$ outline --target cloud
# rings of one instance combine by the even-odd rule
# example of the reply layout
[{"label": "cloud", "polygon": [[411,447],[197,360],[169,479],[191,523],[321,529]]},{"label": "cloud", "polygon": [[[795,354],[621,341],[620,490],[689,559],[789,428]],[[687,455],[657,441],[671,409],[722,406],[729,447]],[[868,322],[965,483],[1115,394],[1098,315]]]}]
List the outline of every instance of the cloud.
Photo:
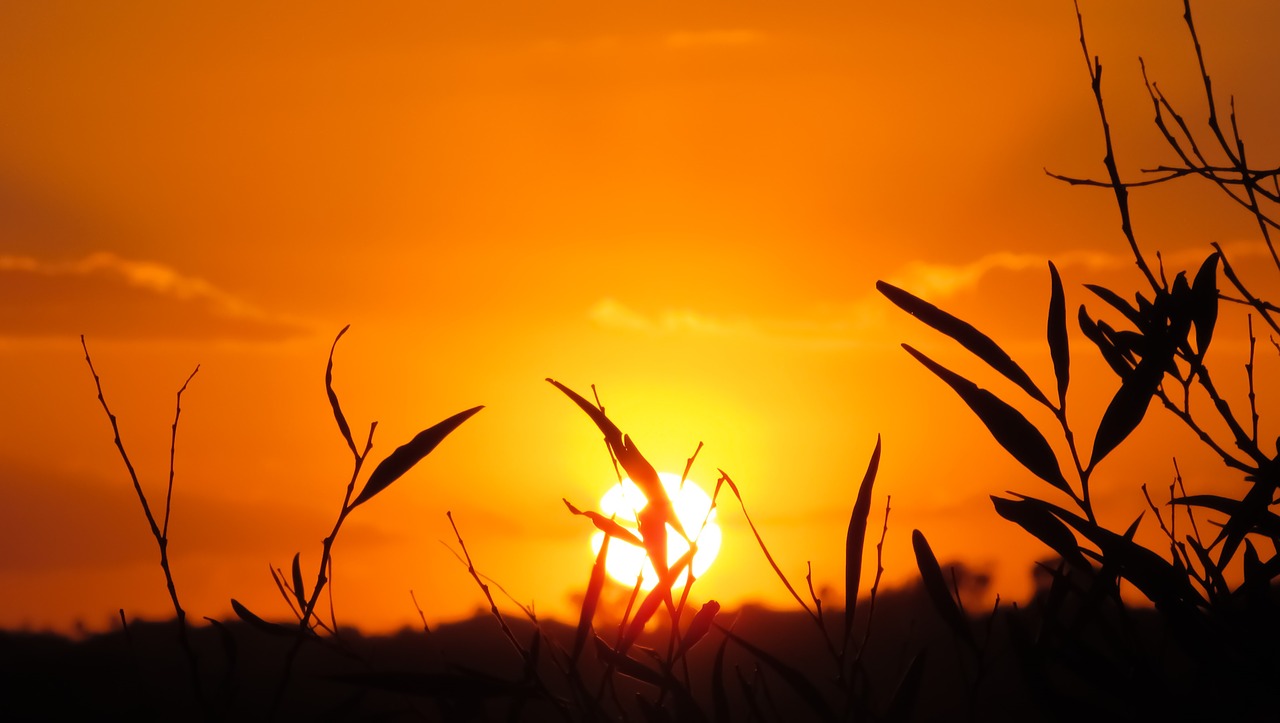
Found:
[{"label": "cloud", "polygon": [[0,337],[46,337],[85,333],[98,337],[191,339],[214,338],[259,341],[280,340],[310,331],[307,322],[268,312],[198,277],[185,275],[173,268],[157,262],[125,259],[105,251],[65,261],[44,260],[29,256],[0,255]]},{"label": "cloud", "polygon": [[[652,335],[689,334],[834,348],[855,347],[883,337],[886,330],[888,303],[876,293],[868,293],[839,307],[792,318],[723,317],[691,309],[665,309],[653,314],[645,314],[612,298],[600,299],[588,312],[589,318],[601,327]],[[884,280],[919,296],[937,302],[977,288],[994,272],[1045,273],[1048,261],[1044,255],[1033,253],[995,252],[965,263],[952,265],[923,262],[910,262]],[[1078,250],[1055,254],[1052,259],[1059,270],[1078,269],[1090,274],[1112,274],[1134,267],[1132,255]],[[1170,276],[1181,270],[1194,271],[1209,253],[1208,248],[1190,248],[1164,255],[1165,266]],[[1229,258],[1240,260],[1268,254],[1258,243],[1233,243],[1223,245]]]}]

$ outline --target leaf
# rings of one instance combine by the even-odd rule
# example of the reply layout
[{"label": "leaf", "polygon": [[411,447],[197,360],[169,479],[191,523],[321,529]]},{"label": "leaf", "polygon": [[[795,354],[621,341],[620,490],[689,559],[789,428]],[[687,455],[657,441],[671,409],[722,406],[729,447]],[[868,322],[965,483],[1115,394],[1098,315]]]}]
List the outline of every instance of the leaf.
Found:
[{"label": "leaf", "polygon": [[1218,290],[1216,284],[1216,273],[1220,255],[1215,251],[1203,263],[1197,273],[1191,288],[1191,317],[1195,327],[1196,351],[1198,356],[1203,357],[1210,343],[1217,319],[1218,309]]},{"label": "leaf", "polygon": [[338,342],[351,326],[348,324],[341,329],[335,338],[331,348],[325,373],[325,386],[329,402],[339,429],[353,454],[359,456],[347,421],[340,407],[339,401],[332,385],[333,356]]},{"label": "leaf", "polygon": [[720,604],[714,600],[710,600],[702,606],[694,616],[681,641],[675,657],[679,658],[700,641],[709,631],[714,620],[721,608]]},{"label": "leaf", "polygon": [[597,654],[600,658],[610,664],[623,674],[656,687],[662,687],[667,680],[663,674],[645,665],[639,661],[615,649],[597,635],[595,639]]},{"label": "leaf", "polygon": [[588,517],[599,530],[604,532],[606,536],[620,539],[639,548],[644,548],[643,542],[630,531],[611,518],[607,518],[597,512],[580,510],[563,498],[562,499],[572,514]]},{"label": "leaf", "polygon": [[[1084,284],[1086,288],[1119,311],[1137,327],[1141,328],[1143,324],[1143,317],[1134,307],[1116,293],[1110,290],[1095,284]],[[1146,301],[1139,294],[1138,298],[1141,303]]]},{"label": "leaf", "polygon": [[636,611],[624,637],[617,648],[623,653],[638,639],[648,621],[657,610],[658,606],[665,600],[669,600],[672,587],[691,561],[696,551],[696,547],[690,547],[680,558],[661,575],[656,585],[648,593]]},{"label": "leaf", "polygon": [[1163,378],[1165,361],[1154,355],[1143,359],[1134,370],[1125,376],[1120,388],[1109,404],[1099,424],[1088,469],[1092,470],[1103,458],[1117,447],[1138,425],[1145,415],[1151,400]]},{"label": "leaf", "polygon": [[446,437],[465,421],[484,407],[480,405],[456,414],[419,433],[412,440],[396,449],[378,465],[370,476],[361,492],[351,504],[353,508],[370,499],[402,476],[426,456]]},{"label": "leaf", "polygon": [[587,589],[585,593],[573,649],[571,668],[575,668],[590,632],[595,613],[603,586],[605,575],[605,561],[610,541],[610,535],[606,534],[603,539],[591,572]]},{"label": "leaf", "polygon": [[1050,260],[1049,265],[1051,280],[1051,293],[1048,312],[1047,329],[1047,339],[1056,378],[1059,404],[1063,406],[1069,382],[1069,349],[1067,331],[1065,297],[1062,282],[1056,266]]},{"label": "leaf", "polygon": [[1070,487],[1063,476],[1053,451],[1044,437],[1022,414],[987,390],[979,388],[974,383],[943,367],[908,345],[904,344],[904,349],[949,385],[977,415],[998,443],[1029,471],[1059,489],[1070,493]]},{"label": "leaf", "polygon": [[876,288],[893,303],[933,328],[954,339],[985,362],[995,370],[1020,387],[1034,399],[1048,406],[1052,406],[1047,399],[1022,368],[990,338],[966,322],[907,292],[882,281],[877,281]]},{"label": "leaf", "polygon": [[299,635],[299,628],[295,626],[287,626],[266,621],[253,613],[235,599],[230,600],[234,612],[239,618],[253,627],[263,632],[274,635],[293,637]]},{"label": "leaf", "polygon": [[724,680],[724,658],[729,638],[724,636],[715,656],[712,671],[712,704],[715,723],[730,723],[730,711],[727,693]]},{"label": "leaf", "polygon": [[639,527],[646,551],[657,572],[661,574],[666,564],[666,529],[668,525],[684,536],[683,527],[675,513],[670,499],[655,469],[643,456],[632,442],[600,409],[572,390],[549,377],[547,381],[560,390],[580,407],[593,420],[604,436],[606,443],[631,480],[645,496],[647,503],[639,515]]},{"label": "leaf", "polygon": [[1080,305],[1078,315],[1078,321],[1081,329],[1085,336],[1096,345],[1106,362],[1117,375],[1123,378],[1129,373],[1132,367],[1126,360],[1125,354],[1117,348],[1109,333],[1109,327],[1103,322],[1094,322],[1088,315],[1085,306]]},{"label": "leaf", "polygon": [[859,592],[866,530],[870,510],[872,491],[878,470],[881,452],[881,440],[878,434],[875,447],[863,479],[860,484],[847,531],[846,541],[845,580],[845,634],[844,641],[847,642],[852,634],[853,624]]},{"label": "leaf", "polygon": [[912,542],[917,564],[926,590],[934,607],[947,625],[974,650],[977,651],[977,644],[965,618],[954,599],[936,558],[923,534],[918,529],[912,531]]},{"label": "leaf", "polygon": [[1024,500],[1014,500],[992,496],[991,498],[997,512],[1000,516],[1018,525],[1031,535],[1045,544],[1062,558],[1082,570],[1091,570],[1091,567],[1080,551],[1079,545],[1074,535],[1064,523],[1044,508],[1033,504],[1029,504]]},{"label": "leaf", "polygon": [[299,604],[299,610],[305,610],[307,606],[305,593],[303,587],[303,580],[300,565],[300,553],[295,553],[292,563],[292,577],[295,596]]}]

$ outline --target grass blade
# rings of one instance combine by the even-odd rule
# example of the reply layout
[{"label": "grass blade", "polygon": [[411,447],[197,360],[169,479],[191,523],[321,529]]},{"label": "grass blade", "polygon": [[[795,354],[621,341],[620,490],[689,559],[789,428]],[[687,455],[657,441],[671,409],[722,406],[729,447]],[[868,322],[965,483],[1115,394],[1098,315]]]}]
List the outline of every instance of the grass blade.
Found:
[{"label": "grass blade", "polygon": [[891,698],[885,718],[892,723],[909,721],[916,702],[919,697],[919,691],[923,674],[926,651],[921,649],[912,659],[897,686]]},{"label": "grass blade", "polygon": [[872,491],[879,466],[881,451],[881,440],[878,434],[875,447],[857,494],[846,535],[845,586],[845,627],[842,647],[846,647],[852,634],[854,617],[859,593],[866,529],[870,510]]},{"label": "grass blade", "polygon": [[805,702],[824,720],[833,720],[833,715],[821,693],[812,683],[807,676],[763,649],[753,644],[727,629],[720,628],[721,632],[729,639],[745,649],[773,670],[796,691]]},{"label": "grass blade", "polygon": [[249,610],[235,599],[231,599],[231,603],[234,613],[242,620],[260,631],[273,635],[293,637],[299,634],[299,629],[295,626],[287,626],[269,622],[261,618]]},{"label": "grass blade", "polygon": [[590,632],[595,613],[603,586],[605,575],[605,563],[610,541],[610,535],[606,534],[602,541],[601,548],[593,565],[587,589],[584,598],[574,644],[571,667],[575,668]]},{"label": "grass blade", "polygon": [[877,281],[876,288],[893,303],[933,328],[954,339],[985,362],[991,367],[1021,388],[1034,399],[1048,406],[1052,406],[1044,395],[1020,366],[990,338],[966,322],[903,290],[881,281]]},{"label": "grass blade", "polygon": [[1029,471],[1059,489],[1071,494],[1071,489],[1063,476],[1055,455],[1045,438],[1020,412],[990,392],[940,365],[908,345],[903,344],[904,348],[927,368],[949,385],[976,414],[999,444]]},{"label": "grass blade", "polygon": [[1018,525],[1045,544],[1062,558],[1082,570],[1088,571],[1092,569],[1080,550],[1079,545],[1074,535],[1064,523],[1047,510],[1024,500],[1014,500],[991,496],[992,501],[998,514],[1002,517]]},{"label": "grass blade", "polygon": [[1110,402],[1099,423],[1088,468],[1090,470],[1134,431],[1142,420],[1163,377],[1164,370],[1168,365],[1168,359],[1160,359],[1154,355],[1142,359],[1134,369],[1124,377],[1120,388]]},{"label": "grass blade", "polygon": [[952,595],[939,564],[924,535],[918,529],[912,531],[912,545],[925,588],[933,605],[946,624],[976,652],[977,644],[964,616]]},{"label": "grass blade", "polygon": [[675,657],[678,658],[686,653],[704,637],[710,629],[721,608],[720,604],[714,600],[710,600],[702,606],[694,616],[682,639]]},{"label": "grass blade", "polygon": [[421,432],[409,442],[399,447],[389,455],[376,467],[358,496],[351,504],[353,508],[373,497],[402,476],[428,454],[446,437],[465,421],[484,407],[477,406],[452,416]]},{"label": "grass blade", "polygon": [[300,553],[295,553],[292,563],[292,579],[295,596],[299,604],[299,610],[306,609],[306,596],[300,564]]},{"label": "grass blade", "polygon": [[1195,328],[1196,352],[1202,358],[1210,343],[1217,319],[1218,307],[1218,290],[1216,284],[1216,274],[1220,256],[1216,251],[1203,262],[1194,279],[1191,289],[1191,315]]},{"label": "grass blade", "polygon": [[353,454],[359,456],[349,425],[341,409],[338,398],[332,386],[333,356],[338,342],[351,326],[347,324],[339,331],[332,344],[325,373],[325,384],[327,396],[338,427]]},{"label": "grass blade", "polygon": [[1065,405],[1065,399],[1069,381],[1069,367],[1070,361],[1064,289],[1060,275],[1055,265],[1050,260],[1049,265],[1051,280],[1051,293],[1048,312],[1047,327],[1047,339],[1055,374],[1060,408]]},{"label": "grass blade", "polygon": [[614,537],[640,548],[644,548],[643,542],[630,531],[611,518],[607,518],[597,512],[580,510],[565,499],[561,498],[572,514],[588,517],[598,529],[608,537]]}]

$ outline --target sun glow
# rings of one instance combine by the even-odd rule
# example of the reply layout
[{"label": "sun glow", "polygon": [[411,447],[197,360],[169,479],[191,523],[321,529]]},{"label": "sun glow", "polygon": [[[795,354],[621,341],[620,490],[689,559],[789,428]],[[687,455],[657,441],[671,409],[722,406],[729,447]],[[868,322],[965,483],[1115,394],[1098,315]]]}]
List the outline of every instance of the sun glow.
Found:
[{"label": "sun glow", "polygon": [[[694,578],[700,577],[709,569],[720,548],[722,536],[710,498],[704,490],[691,480],[685,480],[682,486],[679,475],[663,472],[659,476],[672,502],[675,513],[689,538],[696,542],[697,548],[692,561]],[[614,539],[610,543],[605,565],[606,571],[613,579],[628,586],[634,585],[641,574],[641,589],[651,589],[659,578],[644,550],[622,540]],[[641,490],[627,478],[609,489],[601,498],[600,512],[607,517],[614,516],[615,521],[632,532],[637,530],[637,513],[648,503]],[[689,548],[689,543],[668,524],[668,564],[674,564]],[[597,554],[603,543],[604,533],[597,531],[591,538],[592,552]]]}]

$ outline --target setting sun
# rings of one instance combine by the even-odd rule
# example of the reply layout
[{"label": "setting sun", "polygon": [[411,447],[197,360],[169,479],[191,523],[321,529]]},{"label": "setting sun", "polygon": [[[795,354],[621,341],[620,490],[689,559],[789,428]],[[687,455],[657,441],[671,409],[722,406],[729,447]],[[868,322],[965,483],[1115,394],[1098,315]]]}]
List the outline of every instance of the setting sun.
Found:
[{"label": "setting sun", "polygon": [[[722,537],[710,496],[692,480],[686,479],[682,485],[680,476],[662,471],[659,475],[671,500],[677,517],[687,534],[698,545],[692,563],[694,577],[701,577],[710,567],[720,549]],[[611,545],[606,561],[606,570],[613,579],[628,586],[634,585],[643,568],[642,589],[651,589],[659,578],[644,550],[620,540],[615,540]],[[645,496],[629,478],[609,488],[600,500],[600,512],[606,516],[614,516],[615,521],[630,530],[637,530],[637,514],[647,503]],[[689,543],[675,530],[668,525],[668,564],[674,564],[689,548]],[[605,534],[597,530],[591,538],[592,552],[598,554]]]}]

